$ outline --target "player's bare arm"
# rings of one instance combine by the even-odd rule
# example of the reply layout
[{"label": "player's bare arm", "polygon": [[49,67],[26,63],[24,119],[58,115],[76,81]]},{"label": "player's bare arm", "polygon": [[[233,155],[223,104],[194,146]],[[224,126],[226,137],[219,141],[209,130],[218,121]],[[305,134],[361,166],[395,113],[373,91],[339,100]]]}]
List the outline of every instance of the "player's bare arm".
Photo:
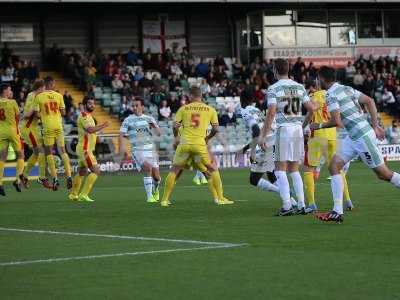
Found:
[{"label": "player's bare arm", "polygon": [[212,139],[218,132],[218,130],[219,126],[217,125],[212,125],[212,127],[210,133],[206,136],[205,140],[207,144],[208,142],[208,141]]},{"label": "player's bare arm", "polygon": [[157,136],[161,136],[161,131],[159,127],[156,123],[150,123],[150,127],[154,132]]},{"label": "player's bare arm", "polygon": [[359,99],[359,103],[365,106],[371,118],[371,125],[373,128],[377,137],[379,140],[383,140],[385,136],[385,133],[383,129],[379,126],[378,119],[378,114],[375,103],[373,99],[363,94],[362,94]]},{"label": "player's bare arm", "polygon": [[310,124],[310,129],[312,130],[316,130],[326,128],[338,127],[343,128],[343,126],[340,115],[340,112],[337,110],[330,112],[330,118],[328,122],[322,123],[314,123]]},{"label": "player's bare arm", "polygon": [[107,121],[102,124],[96,126],[92,126],[87,128],[85,128],[85,131],[89,133],[89,134],[96,133],[100,131],[109,126],[109,122]]},{"label": "player's bare arm", "polygon": [[270,105],[268,109],[266,117],[264,121],[264,125],[262,129],[261,133],[259,137],[259,141],[258,142],[261,147],[265,148],[264,141],[266,136],[271,133],[272,128],[272,124],[274,119],[275,119],[276,113],[276,105]]}]

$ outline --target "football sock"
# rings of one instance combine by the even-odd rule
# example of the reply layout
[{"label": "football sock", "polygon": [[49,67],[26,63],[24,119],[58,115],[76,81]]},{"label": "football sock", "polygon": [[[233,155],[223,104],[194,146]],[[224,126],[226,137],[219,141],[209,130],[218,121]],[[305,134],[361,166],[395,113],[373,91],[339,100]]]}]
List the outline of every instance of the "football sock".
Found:
[{"label": "football sock", "polygon": [[176,175],[174,172],[170,172],[167,177],[165,181],[164,192],[163,190],[162,202],[168,202],[173,189],[175,184]]},{"label": "football sock", "polygon": [[342,170],[341,175],[342,173],[343,187],[344,194],[343,196],[345,201],[349,201],[351,200],[348,187],[347,179],[345,174]]},{"label": "football sock", "polygon": [[45,178],[46,176],[46,159],[44,154],[43,153],[39,153],[38,155],[39,171],[39,178]]},{"label": "football sock", "polygon": [[16,168],[17,179],[19,182],[19,175],[23,174],[24,168],[24,159],[17,159]]},{"label": "football sock", "polygon": [[305,195],[307,202],[309,206],[315,204],[315,186],[313,172],[304,172],[303,178],[304,176]]},{"label": "football sock", "polygon": [[94,173],[90,173],[87,177],[83,187],[82,190],[81,194],[88,196],[92,189],[94,184],[97,179],[98,175]]},{"label": "football sock", "polygon": [[275,171],[275,174],[277,178],[277,182],[276,182],[279,189],[279,193],[282,200],[282,208],[286,210],[288,210],[292,207],[290,199],[290,189],[288,179],[285,171]]},{"label": "football sock", "polygon": [[213,200],[215,200],[219,201],[219,199],[217,191],[215,188],[213,181],[210,177],[208,180],[208,186],[209,190],[212,195]]},{"label": "football sock", "polygon": [[161,177],[158,181],[153,179],[153,191],[157,191],[159,188],[161,181]]},{"label": "football sock", "polygon": [[258,181],[257,187],[261,190],[264,191],[272,191],[278,193],[279,193],[279,189],[278,186],[277,186],[262,178]]},{"label": "football sock", "polygon": [[144,183],[144,187],[146,192],[147,198],[148,199],[152,197],[153,187],[153,181],[152,177],[144,177],[143,179]]},{"label": "football sock", "polygon": [[4,161],[0,161],[0,185],[3,185],[3,179],[4,171],[5,163]]},{"label": "football sock", "polygon": [[68,177],[71,177],[71,168],[70,161],[69,157],[67,153],[63,153],[61,156],[63,163],[65,171],[65,175]]},{"label": "football sock", "polygon": [[51,173],[52,178],[57,178],[57,172],[53,155],[51,154],[50,154],[46,156],[47,164],[50,170],[50,175]]},{"label": "football sock", "polygon": [[27,162],[27,164],[26,168],[25,168],[23,173],[24,177],[28,177],[30,173],[30,172],[35,165],[38,159],[38,155],[33,153],[29,158]]},{"label": "football sock", "polygon": [[400,188],[400,174],[395,172],[393,172],[393,175],[390,181],[392,184],[398,188]]},{"label": "football sock", "polygon": [[299,172],[297,171],[298,172],[294,172],[290,173],[292,180],[294,189],[296,194],[296,198],[298,203],[298,206],[300,209],[305,207],[304,196],[304,192],[303,181],[301,176]]},{"label": "football sock", "polygon": [[71,194],[76,195],[78,195],[80,190],[83,179],[83,176],[80,176],[79,173],[75,175],[73,179],[73,185],[71,190]]},{"label": "football sock", "polygon": [[333,210],[339,214],[343,214],[343,181],[341,173],[336,175],[333,175],[331,181],[331,186],[334,204]]},{"label": "football sock", "polygon": [[218,170],[217,170],[211,173],[211,180],[217,193],[219,201],[220,200],[222,200],[224,198],[223,193],[223,188],[221,179],[220,174]]},{"label": "football sock", "polygon": [[201,180],[204,180],[205,178],[205,176],[202,172],[198,171],[196,172],[199,173],[195,175],[199,177],[198,178]]}]

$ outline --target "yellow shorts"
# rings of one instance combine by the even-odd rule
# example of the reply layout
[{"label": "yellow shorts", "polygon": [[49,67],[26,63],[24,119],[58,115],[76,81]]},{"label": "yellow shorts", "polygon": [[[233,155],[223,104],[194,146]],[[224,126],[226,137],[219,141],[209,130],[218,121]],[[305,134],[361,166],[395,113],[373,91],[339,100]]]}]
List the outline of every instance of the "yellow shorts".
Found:
[{"label": "yellow shorts", "polygon": [[61,147],[65,147],[64,134],[62,129],[55,129],[53,130],[48,130],[43,132],[43,144],[46,146],[52,146],[56,145]]},{"label": "yellow shorts", "polygon": [[304,165],[312,167],[317,167],[320,163],[321,157],[324,156],[329,164],[330,162],[336,152],[336,140],[328,140],[323,138],[317,137],[313,137],[315,138],[310,138],[306,147]]},{"label": "yellow shorts", "polygon": [[22,151],[23,147],[22,140],[20,135],[16,133],[9,133],[0,135],[0,151],[5,150],[3,149],[8,149],[9,143],[13,147],[14,151]]},{"label": "yellow shorts", "polygon": [[39,130],[38,129],[30,128],[22,128],[21,131],[21,136],[26,144],[31,148],[35,148],[43,145],[43,139],[41,134]]},{"label": "yellow shorts", "polygon": [[77,151],[79,163],[79,167],[92,169],[91,168],[96,165],[97,165],[97,161],[93,153],[89,151],[85,151],[85,152],[77,150],[79,151]]},{"label": "yellow shorts", "polygon": [[195,165],[199,171],[204,172],[207,170],[207,166],[211,165],[212,162],[206,145],[178,145],[174,156],[173,165],[181,167],[185,167],[190,163],[191,165]]}]

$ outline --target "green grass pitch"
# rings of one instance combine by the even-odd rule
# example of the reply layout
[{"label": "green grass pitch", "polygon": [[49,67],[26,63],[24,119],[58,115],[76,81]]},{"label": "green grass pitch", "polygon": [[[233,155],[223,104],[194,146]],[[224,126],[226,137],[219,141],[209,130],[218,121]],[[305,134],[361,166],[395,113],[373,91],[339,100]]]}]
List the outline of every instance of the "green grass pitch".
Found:
[{"label": "green grass pitch", "polygon": [[[141,176],[103,176],[97,181],[93,194],[96,203],[73,203],[69,201],[64,188],[57,192],[47,192],[34,183],[30,190],[17,195],[7,183],[8,197],[0,199],[0,299],[7,299],[308,299],[400,299],[400,192],[387,183],[381,183],[361,163],[352,163],[350,170],[349,183],[356,210],[346,214],[344,224],[321,224],[311,216],[277,217],[272,216],[281,205],[277,195],[258,191],[248,184],[248,170],[223,170],[222,174],[226,195],[237,201],[234,205],[221,207],[212,203],[206,186],[198,187],[191,184],[192,172],[187,172],[178,183],[172,197],[174,206],[167,208],[145,203]],[[326,210],[331,207],[330,185],[324,172],[317,186],[317,201],[321,209]],[[7,228],[33,230],[24,232],[4,230]],[[400,170],[400,163],[391,163],[392,168]],[[33,262],[24,264],[12,264],[21,261]],[[209,242],[215,243],[189,242],[185,240]]]}]

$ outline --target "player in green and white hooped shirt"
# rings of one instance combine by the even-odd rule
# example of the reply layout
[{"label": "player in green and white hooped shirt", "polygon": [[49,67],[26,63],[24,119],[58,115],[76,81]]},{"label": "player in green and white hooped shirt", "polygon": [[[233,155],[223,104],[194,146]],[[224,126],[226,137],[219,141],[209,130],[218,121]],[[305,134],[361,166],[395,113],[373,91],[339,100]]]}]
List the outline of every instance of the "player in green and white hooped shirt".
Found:
[{"label": "player in green and white hooped shirt", "polygon": [[[274,63],[274,73],[279,81],[269,87],[267,94],[267,99],[268,110],[262,131],[260,135],[259,142],[263,149],[266,149],[265,140],[266,136],[270,134],[272,125],[275,118],[277,127],[276,131],[275,148],[275,174],[277,178],[277,183],[282,201],[282,207],[278,213],[279,216],[284,216],[293,215],[294,213],[305,214],[304,191],[302,178],[299,172],[299,166],[300,162],[304,156],[304,140],[302,124],[303,119],[302,114],[302,105],[311,113],[319,107],[311,101],[303,85],[302,85],[288,78],[289,66],[288,60],[278,59]],[[291,176],[297,200],[297,212],[293,208],[290,199],[290,188],[286,172],[289,171]]]},{"label": "player in green and white hooped shirt", "polygon": [[136,165],[136,170],[144,172],[144,185],[147,197],[147,202],[157,202],[159,199],[159,187],[161,179],[159,171],[158,159],[158,155],[155,148],[153,132],[158,136],[162,135],[160,129],[153,117],[143,114],[144,106],[143,99],[137,98],[133,102],[133,114],[126,118],[123,122],[120,129],[120,154],[124,150],[122,146],[124,138],[128,138],[131,145],[132,155]]},{"label": "player in green and white hooped shirt", "polygon": [[[343,182],[340,172],[346,163],[359,155],[363,162],[375,172],[379,179],[390,182],[399,189],[400,187],[400,174],[392,171],[385,165],[382,155],[377,146],[377,139],[383,139],[385,135],[384,131],[378,124],[378,114],[373,99],[350,87],[339,84],[335,82],[335,69],[328,67],[321,67],[319,71],[319,79],[323,88],[327,90],[327,99],[328,107],[331,117],[328,122],[318,124],[314,123],[309,127],[314,130],[322,128],[337,127],[342,127],[347,131],[348,135],[343,141],[342,146],[335,155],[330,163],[329,170],[332,177],[331,186],[334,204],[332,212],[317,215],[321,221],[331,221],[339,223],[343,222]],[[360,105],[365,106],[369,113],[371,118],[371,126],[364,116]]]}]

